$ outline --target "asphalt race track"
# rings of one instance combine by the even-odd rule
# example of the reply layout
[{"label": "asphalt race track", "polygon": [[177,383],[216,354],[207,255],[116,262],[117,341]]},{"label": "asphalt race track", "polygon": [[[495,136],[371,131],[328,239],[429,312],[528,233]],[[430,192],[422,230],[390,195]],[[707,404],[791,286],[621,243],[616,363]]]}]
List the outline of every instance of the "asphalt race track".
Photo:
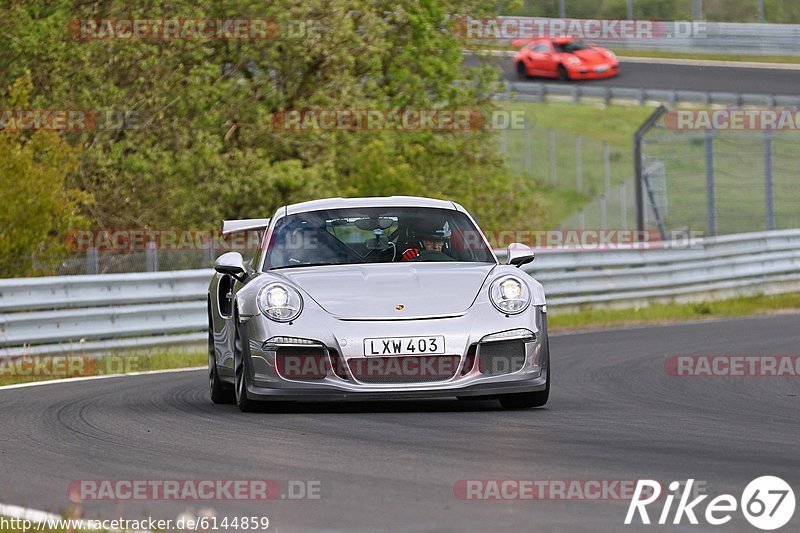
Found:
[{"label": "asphalt race track", "polygon": [[[205,371],[97,380],[0,391],[3,430],[0,436],[0,462],[5,482],[0,489],[0,502],[60,513],[68,507],[68,482],[83,479],[230,479],[319,480],[322,498],[302,501],[123,502],[87,502],[82,510],[87,517],[172,518],[184,511],[212,507],[217,516],[268,516],[271,531],[580,531],[755,531],[738,511],[725,527],[697,526],[622,526],[628,501],[465,501],[454,496],[454,483],[466,479],[635,480],[704,480],[708,495],[732,494],[738,499],[749,481],[764,474],[780,476],[796,489],[800,484],[800,377],[721,378],[668,376],[664,369],[665,356],[676,354],[797,354],[800,343],[800,314],[588,333],[553,337],[554,385],[547,408],[504,412],[494,402],[404,401],[374,403],[296,404],[282,412],[240,413],[235,406],[213,406],[208,399]],[[782,529],[798,531],[800,512]],[[651,511],[653,521],[660,515],[661,505]]]},{"label": "asphalt race track", "polygon": [[[788,70],[778,69],[662,64],[630,63],[623,60],[619,76],[602,80],[589,80],[566,82],[541,78],[531,79],[530,82],[567,83],[595,86],[607,86],[624,88],[702,91],[751,94],[797,95],[800,90],[800,70]],[[505,80],[519,81],[510,57],[492,57],[484,60],[497,65],[502,70]],[[472,56],[466,58],[467,65],[474,65],[478,60]]]}]

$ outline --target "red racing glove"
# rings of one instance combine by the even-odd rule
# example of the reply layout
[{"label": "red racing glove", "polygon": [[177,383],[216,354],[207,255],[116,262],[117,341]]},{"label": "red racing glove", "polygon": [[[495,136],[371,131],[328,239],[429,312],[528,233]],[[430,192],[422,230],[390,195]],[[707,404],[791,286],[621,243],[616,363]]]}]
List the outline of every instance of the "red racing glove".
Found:
[{"label": "red racing glove", "polygon": [[416,258],[419,254],[419,249],[415,248],[410,248],[405,251],[402,255],[402,259],[405,261],[410,261]]}]

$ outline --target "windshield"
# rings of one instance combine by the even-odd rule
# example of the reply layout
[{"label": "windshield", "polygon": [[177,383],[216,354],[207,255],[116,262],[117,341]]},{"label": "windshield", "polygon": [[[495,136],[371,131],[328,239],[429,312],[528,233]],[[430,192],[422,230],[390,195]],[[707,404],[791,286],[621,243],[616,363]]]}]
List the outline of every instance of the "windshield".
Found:
[{"label": "windshield", "polygon": [[555,45],[556,49],[559,53],[572,53],[576,51],[583,50],[590,48],[588,44],[581,40],[575,40],[559,45]]},{"label": "windshield", "polygon": [[426,208],[388,207],[384,208],[355,208],[306,212],[287,216],[278,221],[271,237],[266,254],[265,270],[307,266],[377,263],[444,261],[495,263],[495,259],[480,233],[465,214],[454,210]]}]

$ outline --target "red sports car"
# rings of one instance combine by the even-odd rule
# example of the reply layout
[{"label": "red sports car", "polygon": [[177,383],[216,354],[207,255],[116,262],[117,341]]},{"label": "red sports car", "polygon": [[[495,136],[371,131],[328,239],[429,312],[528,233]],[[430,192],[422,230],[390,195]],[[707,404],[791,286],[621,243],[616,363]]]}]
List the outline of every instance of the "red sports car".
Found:
[{"label": "red sports car", "polygon": [[619,62],[614,52],[571,37],[560,37],[558,38],[541,38],[530,40],[519,40],[512,42],[514,46],[523,46],[515,55],[514,62],[519,78],[538,77],[557,78],[563,80],[597,79],[612,77],[619,73]]}]

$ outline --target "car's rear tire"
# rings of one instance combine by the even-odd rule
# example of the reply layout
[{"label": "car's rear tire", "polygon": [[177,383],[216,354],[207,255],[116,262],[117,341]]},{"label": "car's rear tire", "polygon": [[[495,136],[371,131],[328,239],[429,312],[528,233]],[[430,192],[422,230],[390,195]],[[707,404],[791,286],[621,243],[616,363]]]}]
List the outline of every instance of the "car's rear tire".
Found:
[{"label": "car's rear tire", "polygon": [[209,364],[209,371],[210,393],[212,402],[216,404],[226,404],[233,403],[234,399],[234,392],[229,385],[223,384],[220,379],[217,368],[214,345],[213,330],[213,324],[209,318],[208,348]]},{"label": "car's rear tire", "polygon": [[248,371],[247,362],[244,353],[244,343],[238,329],[238,322],[234,316],[234,332],[235,330],[234,345],[235,391],[235,401],[237,405],[242,412],[251,412],[257,410],[257,403],[248,397],[247,393],[248,377]]},{"label": "car's rear tire", "polygon": [[213,360],[213,356],[211,356],[209,362],[209,374],[211,399],[214,404],[228,404],[233,403],[235,399],[233,390],[223,384],[219,378],[215,361]]},{"label": "car's rear tire", "polygon": [[521,60],[517,62],[516,67],[517,75],[519,80],[525,80],[529,78],[527,70],[527,68],[522,60]]},{"label": "car's rear tire", "polygon": [[569,81],[570,79],[569,73],[567,69],[563,64],[559,64],[557,69],[558,73],[558,79],[562,81]]}]

